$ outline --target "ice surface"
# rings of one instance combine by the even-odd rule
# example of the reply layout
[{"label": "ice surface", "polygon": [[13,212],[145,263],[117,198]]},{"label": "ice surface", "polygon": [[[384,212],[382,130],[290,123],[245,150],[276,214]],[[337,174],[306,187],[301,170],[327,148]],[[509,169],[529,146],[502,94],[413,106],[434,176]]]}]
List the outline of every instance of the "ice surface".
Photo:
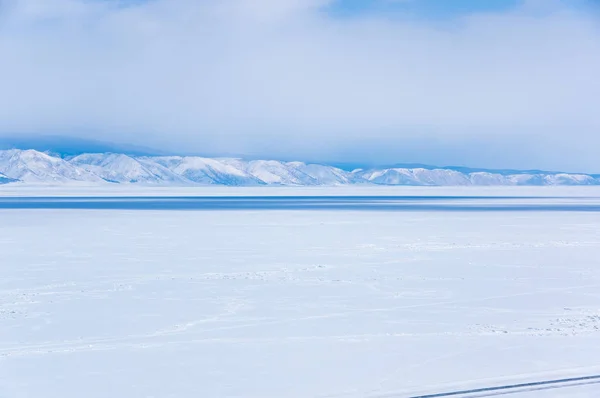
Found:
[{"label": "ice surface", "polygon": [[76,186],[59,186],[6,184],[0,186],[0,197],[7,196],[43,197],[50,196],[54,197],[67,196],[104,196],[113,197],[130,196],[134,197],[151,196],[458,196],[481,197],[525,197],[546,198],[550,197],[581,198],[592,200],[600,199],[600,186],[516,186],[512,187],[490,186],[481,187],[469,186],[454,187],[380,186],[358,186],[354,185],[331,187],[314,186],[310,187],[286,187],[270,186],[248,187],[210,186],[180,187],[155,187],[128,185]]},{"label": "ice surface", "polygon": [[[232,211],[0,210],[0,397],[91,397],[407,397],[419,394],[600,373],[600,212],[474,212]],[[600,397],[600,384],[567,389],[527,392],[518,397]]]}]

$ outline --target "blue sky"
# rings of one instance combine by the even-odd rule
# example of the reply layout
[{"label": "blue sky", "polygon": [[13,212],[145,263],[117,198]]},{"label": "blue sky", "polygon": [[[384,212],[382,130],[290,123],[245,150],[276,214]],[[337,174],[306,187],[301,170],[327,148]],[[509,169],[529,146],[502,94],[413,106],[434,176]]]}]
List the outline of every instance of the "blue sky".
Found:
[{"label": "blue sky", "polygon": [[[367,14],[384,14],[395,16],[406,16],[425,19],[447,20],[475,13],[501,13],[515,10],[527,3],[527,0],[336,0],[329,5],[329,10],[333,15],[344,16],[359,16]],[[588,12],[592,12],[600,3],[595,0],[539,0],[528,3],[539,6],[545,3]]]},{"label": "blue sky", "polygon": [[331,12],[338,15],[353,16],[360,15],[366,13],[405,13],[416,17],[427,18],[452,18],[466,13],[481,12],[500,12],[513,9],[522,3],[519,0],[410,0],[340,0],[333,3],[330,7]]},{"label": "blue sky", "polygon": [[0,2],[0,73],[3,82],[0,100],[0,136],[61,135],[159,148],[173,152],[292,159],[322,162],[383,164],[400,163],[452,164],[477,167],[562,169],[600,172],[600,160],[595,151],[600,142],[600,116],[596,104],[600,94],[600,16],[597,1],[573,0],[186,0],[123,1],[119,0],[9,0]]}]

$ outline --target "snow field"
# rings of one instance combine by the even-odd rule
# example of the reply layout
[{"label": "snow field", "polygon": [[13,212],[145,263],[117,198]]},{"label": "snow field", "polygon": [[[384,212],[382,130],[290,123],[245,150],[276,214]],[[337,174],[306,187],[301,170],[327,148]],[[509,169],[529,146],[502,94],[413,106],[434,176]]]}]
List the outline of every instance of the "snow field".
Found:
[{"label": "snow field", "polygon": [[[599,372],[600,344],[600,213],[490,212],[466,213],[311,211],[164,212],[142,211],[0,210],[0,397],[179,397],[403,397],[429,391],[441,391]],[[568,397],[564,391],[531,392],[527,397]],[[585,386],[571,391],[591,397],[600,393],[599,386]]]}]

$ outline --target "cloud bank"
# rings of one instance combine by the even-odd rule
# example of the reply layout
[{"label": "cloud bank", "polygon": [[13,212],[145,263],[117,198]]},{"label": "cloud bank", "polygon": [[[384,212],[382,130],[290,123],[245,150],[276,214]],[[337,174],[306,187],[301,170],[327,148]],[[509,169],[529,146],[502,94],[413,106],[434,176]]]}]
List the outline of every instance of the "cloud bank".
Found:
[{"label": "cloud bank", "polygon": [[137,144],[210,155],[238,155],[304,159],[314,161],[344,161],[378,163],[419,162],[490,167],[535,167],[600,171],[600,160],[594,148],[600,143],[600,78],[600,22],[590,8],[572,8],[559,1],[528,1],[506,12],[466,14],[448,19],[427,19],[399,13],[363,13],[341,17],[329,12],[335,4],[328,0],[173,0],[131,1],[109,0],[0,0],[0,134],[61,134]]}]

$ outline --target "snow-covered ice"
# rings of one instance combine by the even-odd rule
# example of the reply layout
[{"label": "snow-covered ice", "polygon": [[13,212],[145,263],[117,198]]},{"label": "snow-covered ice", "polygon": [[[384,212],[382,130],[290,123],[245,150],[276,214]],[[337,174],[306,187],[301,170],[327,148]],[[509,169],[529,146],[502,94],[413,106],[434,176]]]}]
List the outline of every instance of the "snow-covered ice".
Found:
[{"label": "snow-covered ice", "polygon": [[[420,394],[600,373],[600,212],[552,212],[292,211],[255,211],[0,210],[0,397],[50,397],[71,398],[140,397],[407,397]],[[600,397],[600,384],[567,389],[529,392],[522,397]]]}]

